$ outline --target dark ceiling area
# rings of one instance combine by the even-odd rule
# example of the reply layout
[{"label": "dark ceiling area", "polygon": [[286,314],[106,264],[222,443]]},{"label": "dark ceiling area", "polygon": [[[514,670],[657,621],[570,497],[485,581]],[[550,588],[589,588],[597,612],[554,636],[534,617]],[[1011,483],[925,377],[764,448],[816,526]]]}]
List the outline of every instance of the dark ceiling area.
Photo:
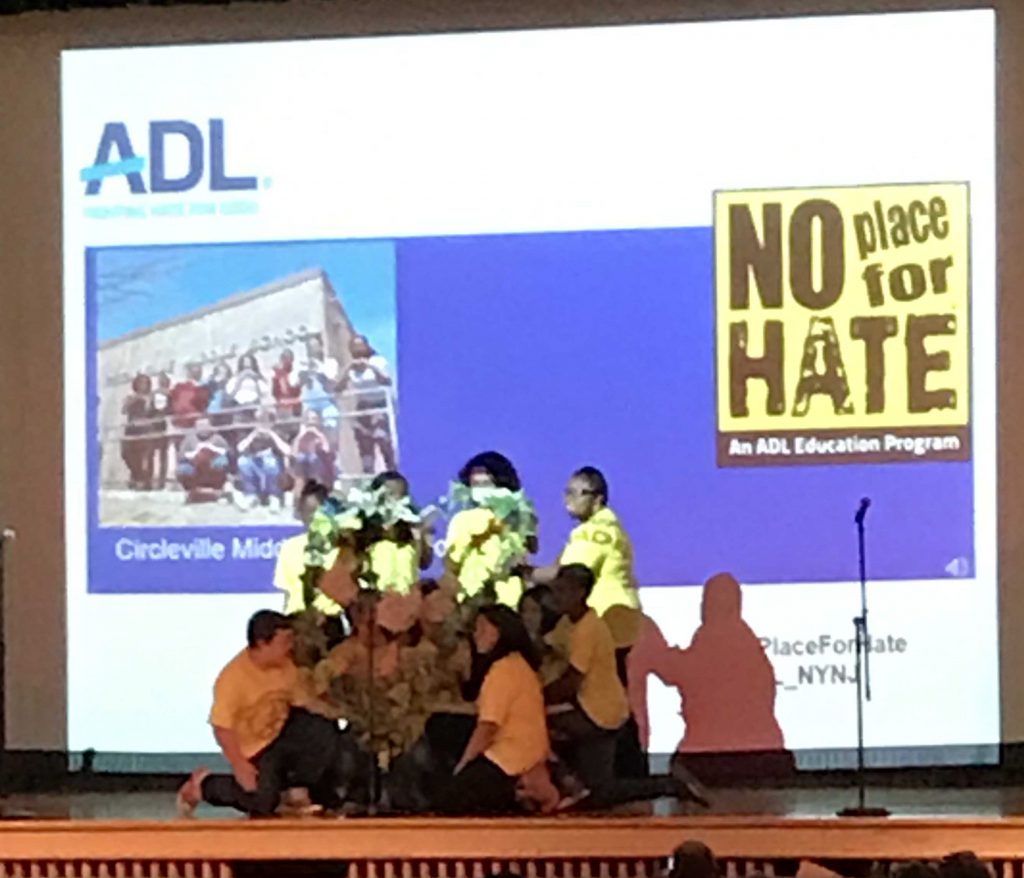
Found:
[{"label": "dark ceiling area", "polygon": [[31,12],[44,11],[68,11],[84,9],[97,9],[143,7],[196,6],[222,6],[239,3],[281,3],[287,0],[0,0],[0,15],[14,15]]}]

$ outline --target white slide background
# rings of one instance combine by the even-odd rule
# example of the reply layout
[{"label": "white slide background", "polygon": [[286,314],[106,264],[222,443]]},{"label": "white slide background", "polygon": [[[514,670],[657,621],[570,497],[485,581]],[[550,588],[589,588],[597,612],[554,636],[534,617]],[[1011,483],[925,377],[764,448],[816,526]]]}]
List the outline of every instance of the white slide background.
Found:
[{"label": "white slide background", "polygon": [[[86,594],[84,248],[91,246],[710,225],[713,189],[967,180],[972,190],[972,306],[976,568],[972,579],[871,584],[873,634],[905,638],[906,652],[876,657],[877,688],[867,716],[869,746],[997,743],[999,736],[996,544],[994,13],[958,12],[190,47],[71,51],[62,59],[65,301],[66,506],[70,749],[115,752],[194,752],[214,749],[206,720],[213,675],[239,647],[245,620],[254,609],[279,603],[272,596],[102,596]],[[153,204],[162,196],[129,196],[123,179],[106,181],[101,196],[86,200],[78,172],[92,162],[105,122],[124,121],[143,155],[151,119],[225,120],[229,173],[259,173],[258,213],[243,216],[87,218],[86,205]],[[759,635],[784,640],[849,639],[858,603],[856,584],[791,583],[745,589],[745,616]],[[854,745],[853,688],[847,684],[797,684],[801,664],[834,662],[772,656],[780,682],[778,715],[791,748],[847,747]],[[644,589],[643,602],[671,640],[685,645],[699,621],[699,589]],[[652,685],[653,751],[672,751],[682,732],[675,692]]]}]

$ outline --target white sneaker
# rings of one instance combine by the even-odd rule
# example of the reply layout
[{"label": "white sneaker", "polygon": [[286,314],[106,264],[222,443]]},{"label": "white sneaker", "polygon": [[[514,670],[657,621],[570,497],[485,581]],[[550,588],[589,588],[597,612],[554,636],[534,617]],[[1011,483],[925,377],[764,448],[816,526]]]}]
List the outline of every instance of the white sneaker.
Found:
[{"label": "white sneaker", "polygon": [[591,790],[582,787],[562,797],[554,808],[555,812],[565,812],[573,809],[591,796]]},{"label": "white sneaker", "polygon": [[268,501],[269,508],[272,513],[277,513],[281,511],[282,507],[282,501],[280,497],[276,496],[271,496]]},{"label": "white sneaker", "polygon": [[176,810],[179,817],[187,819],[193,817],[197,806],[202,800],[202,782],[212,773],[203,767],[194,771],[178,791],[176,797]]}]

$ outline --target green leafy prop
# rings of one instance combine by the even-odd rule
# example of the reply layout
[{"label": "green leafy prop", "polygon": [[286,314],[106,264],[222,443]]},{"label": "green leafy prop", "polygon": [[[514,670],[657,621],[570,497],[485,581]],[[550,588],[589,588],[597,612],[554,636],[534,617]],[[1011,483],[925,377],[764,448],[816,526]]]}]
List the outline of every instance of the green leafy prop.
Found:
[{"label": "green leafy prop", "polygon": [[[469,670],[469,629],[479,608],[497,601],[495,583],[507,579],[529,551],[537,530],[535,509],[523,492],[497,488],[472,488],[453,482],[445,505],[452,512],[475,511],[479,520],[468,520],[471,537],[456,562],[456,570],[472,552],[480,552],[485,542],[497,538],[498,550],[495,556],[493,542],[488,554],[488,580],[471,595],[451,582],[427,597],[417,589],[410,595],[388,593],[379,600],[394,602],[394,617],[406,619],[400,631],[389,625],[381,602],[373,623],[382,627],[371,636],[385,638],[370,658],[368,645],[346,644],[338,649],[350,649],[364,661],[361,671],[349,663],[342,672],[327,653],[319,614],[309,608],[297,621],[297,639],[318,694],[317,710],[331,717],[346,720],[357,739],[385,767],[420,738],[431,714],[462,703],[460,685]],[[421,522],[409,499],[396,500],[384,491],[352,490],[343,498],[331,497],[316,513],[309,527],[304,584],[307,606],[311,606],[330,551],[337,548],[348,549],[362,562],[376,539],[393,538]],[[375,584],[364,562],[356,575],[363,588]]]},{"label": "green leafy prop", "polygon": [[534,506],[524,492],[489,486],[468,486],[460,481],[451,483],[445,504],[452,513],[476,511],[477,517],[465,525],[473,534],[467,542],[451,551],[448,559],[456,571],[460,570],[473,553],[483,553],[485,544],[497,539],[498,552],[496,557],[489,559],[489,569],[482,589],[473,595],[473,602],[493,603],[496,599],[495,584],[507,579],[530,552],[537,535],[537,518]]},{"label": "green leafy prop", "polygon": [[319,590],[319,582],[331,552],[342,547],[350,549],[361,562],[357,577],[365,588],[375,585],[374,576],[365,561],[369,548],[380,539],[391,539],[403,543],[413,540],[414,529],[422,520],[409,497],[396,498],[384,487],[373,489],[354,487],[343,497],[331,495],[314,514],[308,529],[305,553],[305,569],[302,577],[304,601],[309,608]]},{"label": "green leafy prop", "polygon": [[367,751],[375,754],[383,768],[420,739],[430,716],[461,701],[459,683],[468,664],[468,647],[464,642],[462,649],[443,650],[425,638],[415,647],[400,647],[396,668],[385,677],[375,677],[371,680],[362,675],[345,674],[333,678],[323,699],[330,716],[346,719],[352,732]]}]

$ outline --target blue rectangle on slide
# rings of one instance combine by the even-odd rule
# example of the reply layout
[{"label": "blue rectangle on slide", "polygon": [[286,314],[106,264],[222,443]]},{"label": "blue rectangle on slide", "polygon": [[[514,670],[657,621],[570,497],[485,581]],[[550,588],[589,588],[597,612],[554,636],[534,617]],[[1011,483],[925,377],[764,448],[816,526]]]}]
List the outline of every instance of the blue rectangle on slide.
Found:
[{"label": "blue rectangle on slide", "polygon": [[[969,574],[973,567],[973,472],[971,463],[856,464],[722,469],[716,465],[714,328],[711,229],[698,228],[402,239],[394,242],[401,464],[420,503],[436,498],[470,455],[493,447],[513,459],[540,512],[541,560],[554,559],[571,525],[562,507],[562,487],[574,467],[598,465],[609,476],[612,502],[633,538],[639,581],[649,587],[699,583],[716,570],[730,570],[745,583],[849,581],[857,577],[853,514],[861,497],[870,495],[869,573],[878,579],[924,579]],[[98,454],[89,460],[92,494],[89,589],[95,592],[256,592],[270,589],[273,560],[259,556],[273,540],[294,532],[283,527],[101,527],[96,513]],[[118,560],[118,539],[194,546],[187,560]],[[199,539],[224,543],[224,560],[203,558]],[[95,393],[95,345],[89,362],[90,386]]]}]

